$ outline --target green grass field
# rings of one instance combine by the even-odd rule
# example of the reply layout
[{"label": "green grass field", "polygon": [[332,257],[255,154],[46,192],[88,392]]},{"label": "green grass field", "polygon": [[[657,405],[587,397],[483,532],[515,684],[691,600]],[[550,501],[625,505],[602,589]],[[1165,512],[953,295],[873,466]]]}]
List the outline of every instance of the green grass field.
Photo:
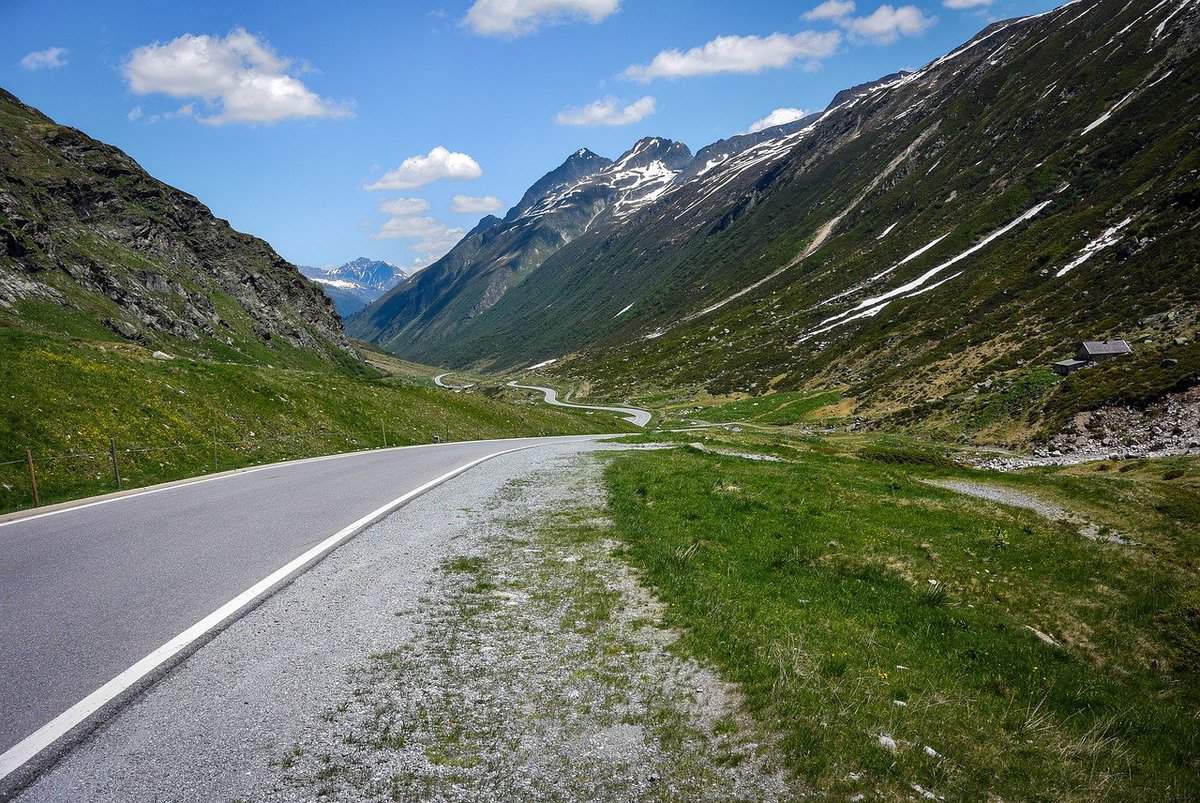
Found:
[{"label": "green grass field", "polygon": [[[1188,459],[998,475],[955,467],[943,450],[896,438],[788,439],[777,434],[712,432],[679,437],[723,448],[777,455],[787,462],[760,462],[685,449],[628,453],[613,458],[607,470],[612,515],[623,552],[667,604],[667,623],[684,633],[677,647],[741,684],[758,722],[775,736],[801,781],[823,799],[917,799],[925,789],[948,800],[1190,800],[1200,795],[1200,508],[1200,462]],[[922,480],[948,477],[1000,484],[1056,501],[1137,543],[1124,545],[1086,540],[1073,525],[930,486]]]},{"label": "green grass field", "polygon": [[77,316],[63,315],[60,325],[0,325],[0,479],[0,512],[30,507],[33,498],[23,458],[26,447],[33,452],[43,504],[116,490],[109,451],[111,438],[116,444],[124,488],[135,487],[260,463],[377,447],[495,437],[627,431],[631,428],[616,416],[546,407],[533,399],[493,398],[477,393],[453,393],[435,388],[429,379],[435,371],[411,364],[381,362],[389,374],[360,363],[280,366],[249,359],[237,362],[188,358],[153,359],[152,348],[119,341]]}]

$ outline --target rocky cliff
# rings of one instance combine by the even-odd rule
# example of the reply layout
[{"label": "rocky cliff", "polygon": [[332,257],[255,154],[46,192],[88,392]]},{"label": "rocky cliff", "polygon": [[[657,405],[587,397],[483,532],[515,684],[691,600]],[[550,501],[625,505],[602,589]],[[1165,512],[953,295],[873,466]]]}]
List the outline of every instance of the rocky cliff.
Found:
[{"label": "rocky cliff", "polygon": [[152,178],[128,154],[57,123],[0,89],[0,312],[19,317],[39,304],[52,303],[96,318],[120,337],[139,342],[214,345],[231,352],[303,350],[325,357],[341,357],[350,350],[331,302],[263,240],[234,230],[194,197]]}]

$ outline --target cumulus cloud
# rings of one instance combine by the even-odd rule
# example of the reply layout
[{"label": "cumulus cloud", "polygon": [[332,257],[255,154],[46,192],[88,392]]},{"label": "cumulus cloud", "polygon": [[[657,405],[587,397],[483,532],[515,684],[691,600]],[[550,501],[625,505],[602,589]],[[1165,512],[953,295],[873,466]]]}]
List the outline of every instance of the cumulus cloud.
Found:
[{"label": "cumulus cloud", "polygon": [[886,4],[880,6],[869,15],[861,17],[848,17],[838,20],[838,24],[849,32],[851,36],[868,40],[878,44],[889,44],[904,36],[914,36],[922,33],[934,24],[935,19],[924,14],[918,7],[911,5],[896,7]]},{"label": "cumulus cloud", "polygon": [[295,76],[304,68],[294,68],[290,60],[279,55],[265,42],[239,27],[225,37],[185,34],[167,43],[155,43],[134,49],[123,66],[123,72],[131,90],[138,95],[163,94],[178,98],[200,98],[208,104],[211,113],[194,115],[198,121],[212,125],[232,123],[274,123],[286,119],[340,117],[350,113],[346,106],[320,97]]},{"label": "cumulus cloud", "polygon": [[814,8],[802,15],[805,20],[836,20],[852,14],[856,8],[856,4],[851,0],[826,0]]},{"label": "cumulus cloud", "polygon": [[754,122],[745,133],[755,133],[764,129],[792,122],[801,119],[809,113],[799,108],[782,107],[775,109],[766,116]]},{"label": "cumulus cloud", "polygon": [[420,214],[429,210],[430,206],[427,200],[420,198],[397,198],[383,202],[380,207],[381,211],[394,216],[408,216]]},{"label": "cumulus cloud", "polygon": [[66,58],[67,49],[60,47],[50,47],[43,50],[30,52],[21,59],[20,64],[22,69],[31,71],[36,70],[61,68],[67,66],[68,62]]},{"label": "cumulus cloud", "polygon": [[616,98],[609,96],[580,107],[568,108],[558,113],[555,120],[559,125],[572,126],[620,126],[637,122],[655,112],[656,102],[654,97],[646,96],[623,107]]},{"label": "cumulus cloud", "polygon": [[460,152],[453,152],[442,146],[436,146],[425,155],[416,155],[405,159],[399,167],[386,173],[377,180],[366,185],[366,190],[393,190],[410,189],[423,186],[442,179],[469,180],[479,178],[483,173],[482,168],[470,155]]},{"label": "cumulus cloud", "polygon": [[943,0],[943,5],[947,8],[957,10],[977,8],[982,8],[990,5],[994,0]]},{"label": "cumulus cloud", "polygon": [[585,19],[594,24],[600,22],[618,10],[620,0],[475,0],[464,19],[465,24],[475,32],[482,35],[515,37],[535,32],[543,23],[552,23],[575,19]]},{"label": "cumulus cloud", "polygon": [[504,208],[504,204],[497,196],[480,196],[454,195],[451,202],[451,210],[456,213],[483,214],[493,213]]},{"label": "cumulus cloud", "polygon": [[674,78],[725,73],[757,73],[765,70],[783,68],[800,59],[813,62],[834,54],[842,39],[838,31],[821,32],[802,31],[793,35],[777,33],[766,36],[720,36],[701,46],[685,51],[675,49],[662,51],[647,65],[632,65],[623,72],[626,77],[645,82],[658,78]]},{"label": "cumulus cloud", "polygon": [[430,207],[424,199],[414,198],[396,198],[382,203],[379,209],[389,216],[374,235],[374,239],[390,239],[410,241],[413,249],[420,254],[417,260],[426,264],[437,259],[457,243],[466,231],[461,228],[451,226],[423,214]]},{"label": "cumulus cloud", "polygon": [[144,112],[141,106],[135,106],[128,111],[127,115],[128,121],[136,121],[144,116]]}]

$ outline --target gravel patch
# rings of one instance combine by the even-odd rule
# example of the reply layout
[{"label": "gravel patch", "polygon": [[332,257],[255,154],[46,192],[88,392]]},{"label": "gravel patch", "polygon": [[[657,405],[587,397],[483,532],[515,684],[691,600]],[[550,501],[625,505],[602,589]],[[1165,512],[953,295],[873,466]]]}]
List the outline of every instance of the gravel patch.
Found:
[{"label": "gravel patch", "polygon": [[787,799],[787,776],[774,765],[771,747],[755,742],[753,724],[740,713],[738,692],[693,662],[676,658],[668,649],[676,634],[661,628],[660,606],[613,554],[616,544],[608,539],[598,460],[565,460],[543,473],[511,483],[496,499],[498,505],[476,524],[482,537],[443,566],[444,578],[413,617],[419,635],[400,648],[377,654],[353,671],[355,692],[326,713],[332,727],[295,745],[286,777],[296,788],[329,800],[770,800]]},{"label": "gravel patch", "polygon": [[1080,535],[1091,540],[1125,544],[1131,543],[1121,535],[1101,527],[1070,510],[1032,495],[1010,488],[966,480],[944,479],[924,480],[929,484],[985,500],[1032,511],[1043,517],[1057,521],[1066,521],[1077,528]]},{"label": "gravel patch", "polygon": [[658,626],[658,606],[613,554],[605,533],[599,461],[583,453],[618,448],[587,441],[516,453],[491,461],[419,498],[351,541],[228,628],[93,733],[21,794],[19,801],[470,800],[788,799],[786,777],[741,711],[737,692],[702,668],[669,653],[674,635]]}]

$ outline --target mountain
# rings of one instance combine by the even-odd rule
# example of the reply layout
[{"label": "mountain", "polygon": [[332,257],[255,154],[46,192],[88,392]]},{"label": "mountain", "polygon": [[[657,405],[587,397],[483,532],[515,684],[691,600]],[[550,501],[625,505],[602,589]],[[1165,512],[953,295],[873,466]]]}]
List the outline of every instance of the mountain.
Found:
[{"label": "mountain", "polygon": [[194,197],[150,177],[128,154],[57,123],[0,89],[0,316],[17,325],[52,324],[61,332],[65,321],[94,320],[124,339],[237,361],[254,352],[260,359],[288,363],[312,358],[344,360],[351,351],[331,302],[261,239],[235,231]]},{"label": "mountain", "polygon": [[299,266],[301,273],[319,284],[327,296],[333,301],[338,312],[344,319],[349,317],[407,278],[408,274],[404,269],[386,262],[360,257],[342,265],[334,267]]},{"label": "mountain", "polygon": [[[1194,340],[1200,306],[1200,147],[1198,47],[1200,4],[1167,0],[1150,5],[1119,0],[1076,0],[1048,13],[994,23],[957,49],[914,72],[898,73],[844,92],[816,119],[751,143],[700,166],[677,161],[639,204],[601,209],[589,225],[562,239],[489,305],[458,305],[465,289],[432,267],[423,290],[437,305],[413,306],[409,287],[400,287],[352,320],[351,327],[404,356],[454,366],[516,367],[558,357],[554,371],[590,381],[596,391],[620,396],[650,386],[694,386],[714,393],[845,385],[864,414],[901,419],[967,410],[973,426],[998,415],[1033,416],[1032,401],[1080,406],[1124,393],[1146,398],[1200,378],[1200,348]],[[1073,340],[1127,338],[1136,344],[1122,383],[1105,380],[1109,369],[1083,372],[1057,385],[1045,366],[1072,351]],[[539,224],[535,212],[578,197],[574,186],[553,193],[505,225],[518,230]],[[488,268],[461,245],[450,253],[459,276]]]},{"label": "mountain", "polygon": [[347,322],[347,330],[354,336],[375,341],[398,351],[424,344],[445,343],[487,311],[540,266],[546,258],[588,231],[630,218],[655,200],[693,159],[686,146],[663,138],[644,138],[613,163],[582,148],[536,182],[502,220],[491,216],[485,218],[448,253],[404,285],[397,287]]}]

